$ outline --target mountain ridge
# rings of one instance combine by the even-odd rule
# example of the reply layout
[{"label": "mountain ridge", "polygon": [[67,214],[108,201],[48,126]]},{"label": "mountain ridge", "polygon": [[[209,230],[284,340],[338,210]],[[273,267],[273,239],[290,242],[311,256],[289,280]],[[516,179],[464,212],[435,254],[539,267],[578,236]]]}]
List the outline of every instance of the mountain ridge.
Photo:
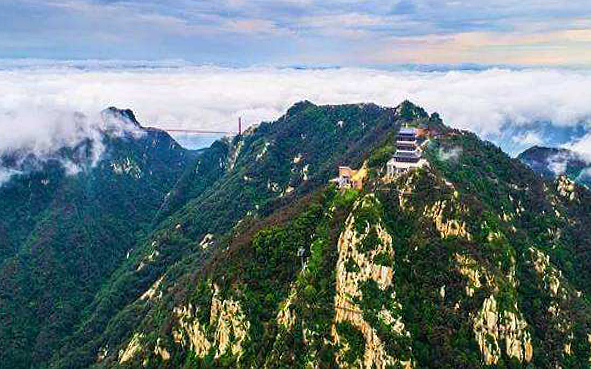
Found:
[{"label": "mountain ridge", "polygon": [[[565,177],[542,178],[525,165],[474,134],[446,127],[436,113],[430,114],[408,101],[392,109],[371,104],[319,105],[306,101],[296,104],[274,122],[264,122],[238,136],[217,141],[186,165],[153,211],[154,217],[142,232],[133,236],[125,259],[110,272],[66,335],[56,337],[53,354],[40,360],[37,368],[374,368],[486,368],[587,368],[590,362],[591,324],[589,269],[591,265],[590,231],[591,192]],[[393,178],[385,178],[385,164],[394,153],[398,129],[409,126],[425,128],[431,132],[423,153],[430,165]],[[340,165],[368,168],[363,190],[341,190],[328,183]]]},{"label": "mountain ridge", "polygon": [[553,179],[559,176],[564,175],[573,180],[588,187],[591,186],[591,164],[588,158],[583,155],[567,149],[535,146],[520,154],[518,158],[538,173],[545,177]]},{"label": "mountain ridge", "polygon": [[[145,131],[140,134],[113,134],[103,131],[100,144],[105,146],[101,158],[95,163],[88,162],[85,156],[73,163],[81,169],[70,173],[63,160],[73,158],[68,150],[61,150],[48,158],[34,159],[37,163],[14,176],[0,188],[0,227],[7,236],[0,261],[0,320],[0,338],[5,349],[0,354],[0,367],[29,367],[27,363],[48,360],[61,336],[67,334],[79,317],[79,311],[99,287],[103,280],[125,256],[135,235],[149,225],[156,209],[168,189],[191,159],[193,155],[179,147],[166,133]],[[97,142],[86,140],[76,149],[84,152]],[[121,111],[112,109],[107,112],[115,119]],[[134,128],[142,129],[140,125],[134,123]]]}]

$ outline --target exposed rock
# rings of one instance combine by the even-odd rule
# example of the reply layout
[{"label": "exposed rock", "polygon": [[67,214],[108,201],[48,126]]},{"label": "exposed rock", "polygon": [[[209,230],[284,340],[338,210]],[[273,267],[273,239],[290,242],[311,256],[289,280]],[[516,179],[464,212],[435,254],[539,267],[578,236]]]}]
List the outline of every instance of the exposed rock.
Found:
[{"label": "exposed rock", "polygon": [[145,300],[150,300],[154,298],[155,297],[159,298],[162,294],[162,292],[158,293],[158,295],[157,296],[158,289],[163,279],[163,276],[162,276],[140,297],[140,299]]},{"label": "exposed rock", "polygon": [[[466,223],[459,220],[447,217],[454,213],[453,205],[446,200],[441,200],[434,203],[431,207],[427,207],[424,212],[425,216],[433,220],[437,229],[440,233],[441,238],[447,238],[451,236],[455,236],[471,240],[472,238],[471,234],[467,231]],[[459,209],[460,212],[465,212],[465,209]]]},{"label": "exposed rock", "polygon": [[202,249],[206,249],[214,243],[214,235],[212,234],[206,234],[201,241],[200,244],[199,244]]},{"label": "exposed rock", "polygon": [[[142,260],[136,269],[136,271],[140,271],[147,265],[151,263],[156,260],[156,259],[160,254],[159,250],[154,249],[150,255]],[[156,243],[156,242],[155,240],[152,245],[153,247]]]},{"label": "exposed rock", "polygon": [[276,319],[278,324],[289,330],[292,328],[295,322],[295,317],[294,313],[292,309],[293,300],[295,299],[296,295],[296,289],[292,288],[290,293],[287,299],[281,304],[282,306],[279,311]]},{"label": "exposed rock", "polygon": [[159,339],[158,337],[157,343],[154,350],[154,354],[161,357],[163,361],[167,361],[171,358],[170,354],[167,349],[162,346],[160,337]]},{"label": "exposed rock", "polygon": [[[242,139],[238,141],[238,142],[232,149],[228,158],[228,163],[227,167],[228,167],[230,171],[232,171],[241,152],[244,145],[244,140]],[[223,163],[220,163],[220,165],[223,169]]]},{"label": "exposed rock", "polygon": [[268,146],[269,148],[270,144],[269,142],[265,142],[265,143],[262,150],[257,154],[256,159],[258,161],[264,158],[264,157],[268,151]]},{"label": "exposed rock", "polygon": [[482,287],[481,280],[481,274],[479,266],[477,262],[473,259],[467,256],[459,254],[454,254],[459,267],[459,272],[463,275],[468,278],[468,283],[465,288],[466,290],[466,294],[471,297],[474,295],[475,290]]},{"label": "exposed rock", "polygon": [[575,182],[571,180],[565,176],[558,177],[556,182],[557,186],[557,191],[562,197],[571,201],[575,200],[576,196],[575,187],[576,189]]},{"label": "exposed rock", "polygon": [[[394,255],[391,236],[386,232],[381,222],[374,224],[367,224],[364,234],[358,234],[355,228],[354,210],[346,222],[346,228],[340,236],[338,243],[339,256],[336,275],[337,281],[335,301],[336,314],[332,331],[334,342],[343,344],[342,339],[337,332],[336,325],[341,322],[348,322],[361,331],[365,339],[365,351],[363,361],[360,366],[367,369],[377,368],[379,369],[400,364],[405,368],[412,368],[414,364],[410,361],[403,361],[389,355],[386,351],[383,343],[377,335],[376,331],[368,322],[364,320],[361,307],[353,301],[357,298],[363,298],[360,288],[361,283],[368,280],[374,280],[383,291],[392,285],[393,271],[391,267],[378,265],[373,262],[374,257],[379,253],[387,253],[390,257]],[[401,317],[396,317],[388,310],[382,309],[378,316],[390,327],[393,334],[409,336]],[[377,233],[379,241],[374,250],[361,253],[358,247],[372,229]],[[373,206],[377,200],[371,196],[367,196],[354,206],[358,207]],[[359,271],[353,272],[347,271],[346,264],[349,259],[359,266]],[[395,304],[395,294],[392,298]],[[339,355],[337,360],[343,360]]]},{"label": "exposed rock", "polygon": [[97,354],[97,362],[101,362],[102,361],[108,356],[109,352],[108,345],[100,348]]},{"label": "exposed rock", "polygon": [[221,300],[219,297],[219,288],[214,284],[214,292],[211,305],[209,326],[213,332],[209,334],[207,328],[202,325],[196,317],[197,309],[190,304],[186,306],[174,308],[174,312],[177,317],[179,324],[179,328],[173,331],[173,337],[175,342],[183,346],[189,346],[197,357],[204,357],[213,348],[217,348],[215,357],[218,358],[228,352],[232,355],[239,358],[242,353],[242,345],[247,337],[250,324],[246,319],[239,302],[231,299]]},{"label": "exposed rock", "polygon": [[121,161],[111,163],[111,167],[114,173],[119,174],[126,174],[131,176],[137,179],[140,179],[142,175],[142,171],[140,167],[131,158],[127,157]]},{"label": "exposed rock", "polygon": [[140,341],[144,336],[143,334],[135,333],[125,349],[119,351],[119,362],[120,364],[128,361],[132,359],[136,354],[140,352],[141,348]]},{"label": "exposed rock", "polygon": [[218,349],[216,353],[216,358],[221,356],[229,350],[233,356],[240,357],[242,352],[242,344],[246,338],[250,324],[247,320],[238,302],[230,299],[222,301],[215,297],[212,301],[211,314],[212,318],[217,318],[217,325],[215,331],[215,339]]},{"label": "exposed rock", "polygon": [[204,357],[209,351],[212,345],[207,336],[205,329],[195,317],[195,312],[193,306],[190,304],[186,306],[174,308],[174,313],[177,318],[180,327],[172,332],[173,337],[175,342],[184,346],[189,346],[197,357]]},{"label": "exposed rock", "polygon": [[[519,315],[510,311],[499,311],[497,305],[495,296],[491,296],[484,301],[482,308],[474,319],[474,332],[486,365],[496,365],[501,356],[500,339],[505,341],[507,357],[515,358],[521,361],[531,361],[533,354],[533,349],[529,332],[527,330],[527,322]],[[517,311],[517,305],[514,310]]]}]

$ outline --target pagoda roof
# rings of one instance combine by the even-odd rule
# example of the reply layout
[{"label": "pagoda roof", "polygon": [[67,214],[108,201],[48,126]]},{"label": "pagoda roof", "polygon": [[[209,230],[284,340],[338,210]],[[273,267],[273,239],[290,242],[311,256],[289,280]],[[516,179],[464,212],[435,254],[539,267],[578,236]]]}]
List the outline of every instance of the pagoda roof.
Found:
[{"label": "pagoda roof", "polygon": [[401,128],[399,132],[399,134],[410,135],[416,135],[416,129],[414,128]]}]

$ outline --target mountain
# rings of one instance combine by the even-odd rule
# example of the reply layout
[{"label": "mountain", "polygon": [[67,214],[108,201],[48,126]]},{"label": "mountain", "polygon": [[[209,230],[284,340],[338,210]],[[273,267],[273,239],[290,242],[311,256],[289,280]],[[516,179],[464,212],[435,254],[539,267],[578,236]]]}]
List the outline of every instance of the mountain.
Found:
[{"label": "mountain", "polygon": [[[163,204],[157,218],[159,222],[150,234],[139,240],[129,258],[112,276],[84,313],[83,323],[72,337],[68,337],[61,351],[55,355],[53,365],[57,367],[74,367],[87,366],[94,362],[99,350],[122,338],[147,313],[152,303],[141,297],[166,274],[179,278],[189,270],[200,268],[206,259],[239,223],[244,226],[252,220],[267,216],[313,190],[324,186],[333,175],[335,166],[353,161],[361,164],[364,157],[370,155],[373,142],[381,142],[393,135],[402,122],[395,109],[383,108],[370,104],[319,107],[308,102],[295,104],[284,116],[274,123],[263,123],[241,136],[216,142],[208,149],[202,151],[192,167],[185,172]],[[387,160],[387,152],[374,152],[375,160]],[[421,119],[429,120],[423,110]],[[164,278],[159,284],[170,283]]]},{"label": "mountain", "polygon": [[[148,226],[130,236],[130,252],[117,260],[67,329],[42,336],[53,339],[52,354],[19,367],[54,368],[555,368],[589,368],[591,355],[591,276],[591,192],[565,177],[545,178],[472,133],[450,129],[440,119],[407,101],[394,109],[368,104],[318,106],[306,101],[294,105],[276,122],[264,122],[235,137],[220,140],[198,154],[162,198]],[[431,137],[423,146],[428,166],[390,179],[384,178],[386,163],[394,153],[397,132],[406,125],[429,129]],[[363,190],[339,190],[331,181],[340,165],[368,169]],[[18,317],[16,305],[2,316]],[[15,289],[31,285],[14,280]],[[116,238],[129,236],[120,231]]]},{"label": "mountain", "polygon": [[555,178],[560,175],[564,175],[571,179],[587,186],[591,186],[591,163],[583,156],[567,149],[561,149],[535,146],[520,154],[517,158],[532,168],[536,172],[547,178]]},{"label": "mountain", "polygon": [[526,124],[522,122],[517,123],[509,121],[496,133],[491,133],[487,134],[487,139],[492,140],[511,156],[515,156],[524,151],[541,142],[550,147],[560,147],[583,138],[590,132],[584,121],[571,126],[563,126],[555,124],[550,121],[539,121],[535,120]]},{"label": "mountain", "polygon": [[[591,193],[563,177],[554,182],[544,180],[520,162],[472,134],[443,128],[438,120],[421,114],[400,116],[401,109],[384,111],[391,123],[367,116],[378,107],[320,107],[304,104],[270,126],[264,125],[235,140],[233,146],[245,149],[221,177],[245,176],[242,168],[264,153],[256,169],[268,180],[270,165],[288,164],[261,142],[257,150],[248,150],[254,137],[295,137],[297,145],[281,147],[287,158],[305,158],[304,163],[313,162],[317,154],[329,157],[344,153],[328,172],[310,172],[309,182],[317,186],[293,188],[294,200],[268,211],[253,213],[224,237],[195,239],[186,230],[192,228],[189,218],[180,220],[175,227],[192,241],[197,249],[213,250],[208,259],[192,259],[165,272],[115,321],[130,328],[103,336],[92,368],[390,368],[515,368],[588,368],[590,360],[591,311],[589,307],[590,226]],[[431,166],[383,182],[383,157],[392,152],[393,136],[402,123],[415,123],[426,119],[438,134],[425,148]],[[357,122],[367,132],[362,144],[343,133],[321,152],[297,139],[299,123],[316,126],[318,134],[308,130],[308,136],[329,137],[327,120],[337,126],[350,120],[328,112],[349,110],[365,116]],[[368,163],[370,178],[362,191],[337,189],[326,184],[338,164],[358,165]],[[335,143],[344,141],[364,149],[340,151]],[[268,134],[274,130],[296,130],[281,136]],[[294,159],[290,172],[302,179],[302,172],[293,169]],[[383,127],[382,135],[371,134]]]},{"label": "mountain", "polygon": [[[124,133],[102,132],[100,142],[87,140],[74,149],[62,149],[42,159],[25,152],[15,153],[5,156],[3,165],[18,173],[0,187],[0,307],[0,368],[30,368],[48,359],[57,347],[60,337],[70,334],[80,319],[82,310],[89,304],[104,282],[133,248],[135,238],[149,228],[165,196],[195,155],[181,147],[163,131],[141,127],[131,111],[111,108],[104,112],[105,118],[117,119]],[[99,145],[103,148],[102,159],[94,166],[87,154],[93,151],[93,146]],[[74,165],[79,172],[70,174]]]}]

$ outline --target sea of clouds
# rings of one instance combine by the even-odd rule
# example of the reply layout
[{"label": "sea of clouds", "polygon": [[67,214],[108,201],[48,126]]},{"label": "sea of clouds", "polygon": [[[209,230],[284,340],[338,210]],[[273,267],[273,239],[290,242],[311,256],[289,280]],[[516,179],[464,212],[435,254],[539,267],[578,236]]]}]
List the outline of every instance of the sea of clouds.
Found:
[{"label": "sea of clouds", "polygon": [[[447,124],[458,128],[471,130],[503,147],[513,155],[532,145],[557,144],[547,131],[579,128],[577,135],[567,135],[558,143],[591,157],[591,103],[591,71],[551,69],[507,69],[424,71],[354,69],[350,68],[312,69],[267,67],[227,68],[212,66],[193,66],[182,63],[159,63],[76,62],[44,63],[0,61],[0,154],[8,150],[25,148],[41,153],[50,152],[62,146],[74,145],[85,137],[96,139],[96,128],[100,126],[99,112],[110,106],[132,109],[144,126],[231,131],[236,131],[238,117],[243,117],[244,126],[278,118],[294,103],[306,99],[318,104],[334,104],[372,102],[386,106],[395,106],[407,98],[431,112],[438,111]],[[76,118],[80,112],[86,118],[82,123]],[[199,146],[208,143],[199,140]]]}]

